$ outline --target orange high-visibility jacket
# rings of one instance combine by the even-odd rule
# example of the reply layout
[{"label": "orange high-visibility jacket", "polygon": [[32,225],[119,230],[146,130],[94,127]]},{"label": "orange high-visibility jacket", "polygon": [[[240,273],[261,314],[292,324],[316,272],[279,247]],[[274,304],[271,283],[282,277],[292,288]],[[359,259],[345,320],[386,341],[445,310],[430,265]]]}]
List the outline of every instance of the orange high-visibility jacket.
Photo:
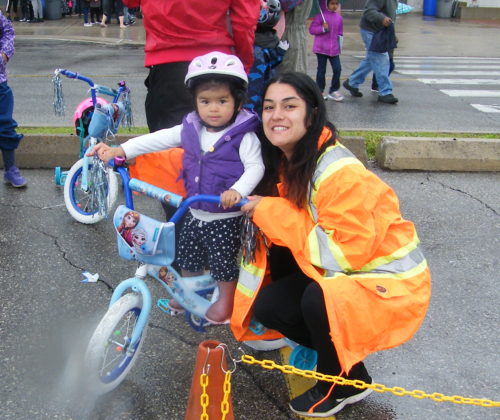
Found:
[{"label": "orange high-visibility jacket", "polygon": [[183,148],[172,148],[163,151],[150,153],[136,157],[133,164],[129,165],[129,170],[131,178],[136,178],[184,197],[187,196],[181,176]]},{"label": "orange high-visibility jacket", "polygon": [[[318,161],[307,209],[299,209],[284,197],[264,197],[256,207],[253,220],[270,242],[289,248],[303,272],[319,283],[324,293],[331,334],[343,371],[349,372],[350,368],[371,353],[399,345],[412,337],[424,319],[430,298],[431,290],[429,269],[419,246],[419,241],[413,223],[402,218],[397,197],[392,189],[371,172],[339,142],[327,148]],[[257,248],[255,262],[241,265],[231,323],[232,332],[238,340],[270,339],[281,337],[276,331],[266,330],[261,336],[251,328],[252,306],[260,288],[269,281],[265,248],[261,239]],[[321,144],[332,135],[325,127],[319,142]]]}]

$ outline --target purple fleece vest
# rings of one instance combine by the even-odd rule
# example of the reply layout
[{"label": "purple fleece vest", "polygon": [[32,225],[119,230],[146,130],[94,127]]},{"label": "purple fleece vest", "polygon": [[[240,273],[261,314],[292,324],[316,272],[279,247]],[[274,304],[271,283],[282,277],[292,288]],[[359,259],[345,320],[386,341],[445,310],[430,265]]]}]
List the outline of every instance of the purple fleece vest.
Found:
[{"label": "purple fleece vest", "polygon": [[[181,134],[182,147],[184,151],[183,156],[183,179],[188,196],[203,194],[219,195],[234,185],[244,172],[244,168],[239,155],[239,148],[244,135],[248,132],[255,131],[259,124],[258,116],[254,113],[243,110],[238,113],[235,121],[225,133],[217,141],[211,150],[203,154],[200,145],[200,133],[202,126],[201,122],[196,112],[189,113],[184,119]],[[203,202],[193,203],[192,208],[218,213],[235,211],[235,209],[224,209],[216,204]]]}]

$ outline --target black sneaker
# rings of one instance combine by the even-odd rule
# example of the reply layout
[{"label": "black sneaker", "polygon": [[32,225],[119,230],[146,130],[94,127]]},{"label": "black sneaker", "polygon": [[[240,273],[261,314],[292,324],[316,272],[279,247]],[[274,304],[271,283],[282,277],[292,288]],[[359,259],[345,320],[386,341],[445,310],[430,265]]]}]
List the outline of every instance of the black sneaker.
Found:
[{"label": "black sneaker", "polygon": [[[364,389],[354,389],[357,393],[345,398],[340,398],[330,397],[325,399],[325,397],[315,386],[303,394],[290,401],[289,406],[293,412],[299,415],[309,417],[329,417],[341,411],[346,405],[353,404],[360,401],[369,395],[373,390],[368,388]],[[321,403],[315,406],[319,401]]]},{"label": "black sneaker", "polygon": [[391,94],[387,94],[382,96],[383,95],[378,96],[378,101],[381,102],[389,104],[396,104],[398,101],[398,99]]},{"label": "black sneaker", "polygon": [[353,87],[349,85],[348,79],[346,79],[343,83],[343,87],[348,90],[351,94],[352,96],[357,97],[362,97],[363,95],[359,90],[358,88]]}]

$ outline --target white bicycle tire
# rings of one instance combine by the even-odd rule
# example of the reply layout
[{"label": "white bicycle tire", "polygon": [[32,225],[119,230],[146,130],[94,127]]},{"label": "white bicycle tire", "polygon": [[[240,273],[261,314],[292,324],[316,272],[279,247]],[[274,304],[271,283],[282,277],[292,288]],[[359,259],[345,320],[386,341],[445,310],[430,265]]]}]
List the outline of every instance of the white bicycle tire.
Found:
[{"label": "white bicycle tire", "polygon": [[242,343],[253,349],[259,351],[270,351],[280,349],[288,345],[283,337],[282,339],[266,340],[259,340],[245,341]]},{"label": "white bicycle tire", "polygon": [[[75,208],[71,198],[72,194],[72,188],[74,188],[76,178],[80,175],[83,165],[83,159],[80,159],[74,164],[68,172],[64,185],[64,200],[67,210],[74,219],[83,224],[95,224],[105,218],[105,215],[101,215],[97,212],[92,214],[85,214]],[[108,212],[110,213],[116,203],[118,194],[118,182],[116,173],[114,172],[112,168],[107,168],[108,184]]]},{"label": "white bicycle tire", "polygon": [[134,293],[128,293],[123,296],[111,306],[101,320],[94,332],[89,342],[84,359],[84,364],[85,384],[88,391],[96,396],[104,394],[113,390],[123,381],[137,360],[146,336],[147,324],[144,326],[138,346],[128,364],[116,378],[108,382],[103,381],[100,376],[100,372],[103,356],[106,352],[106,347],[109,338],[120,321],[129,311],[138,308],[142,311],[142,299],[141,295]]}]

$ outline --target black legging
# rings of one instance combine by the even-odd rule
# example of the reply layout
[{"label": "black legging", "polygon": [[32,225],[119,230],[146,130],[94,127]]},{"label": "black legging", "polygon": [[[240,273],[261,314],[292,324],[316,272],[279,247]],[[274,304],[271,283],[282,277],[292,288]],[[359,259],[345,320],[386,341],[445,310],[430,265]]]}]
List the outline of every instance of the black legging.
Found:
[{"label": "black legging", "polygon": [[[264,326],[278,331],[288,338],[304,346],[315,349],[318,354],[317,371],[324,374],[339,375],[341,370],[336,351],[330,337],[330,330],[323,293],[319,284],[306,276],[300,270],[288,249],[272,246],[270,253],[271,274],[273,281],[259,292],[254,308],[254,315]],[[351,379],[359,379],[370,382],[370,378],[364,365],[361,361],[353,367],[347,377]],[[335,397],[340,398],[352,395],[353,387],[335,387]],[[332,385],[327,382],[318,382],[318,388],[324,395]]]}]

